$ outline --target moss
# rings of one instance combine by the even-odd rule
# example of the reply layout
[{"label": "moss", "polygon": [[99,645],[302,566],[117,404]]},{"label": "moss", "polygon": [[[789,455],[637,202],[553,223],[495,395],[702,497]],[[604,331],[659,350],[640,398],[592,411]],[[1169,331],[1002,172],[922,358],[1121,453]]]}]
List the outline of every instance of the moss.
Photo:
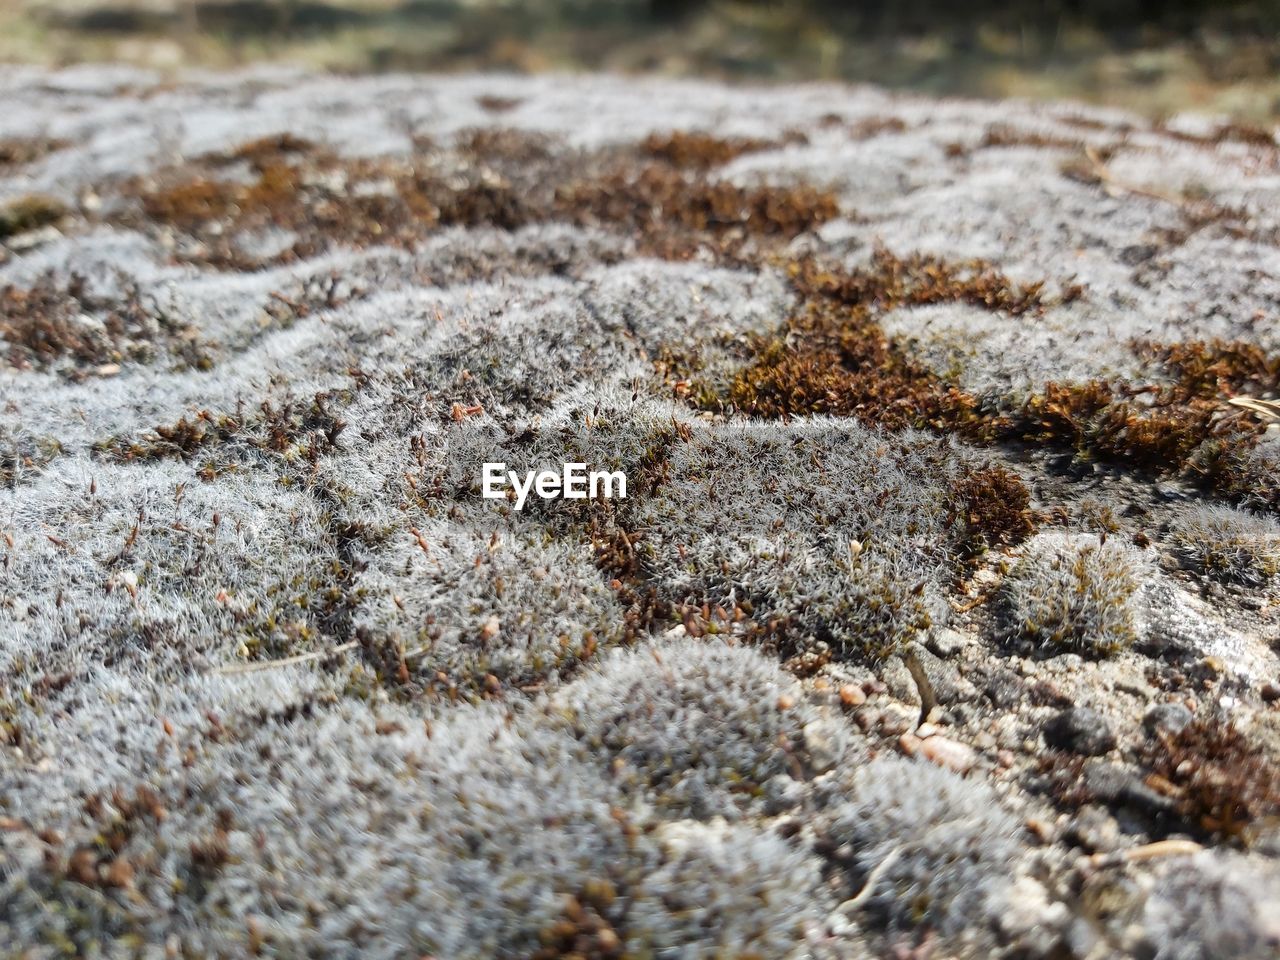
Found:
[{"label": "moss", "polygon": [[818,414],[855,417],[864,422],[894,429],[923,426],[981,436],[986,428],[978,413],[976,398],[956,388],[891,345],[877,319],[882,312],[897,306],[947,302],[969,302],[1018,314],[1041,308],[1041,284],[1016,285],[982,261],[951,265],[927,257],[900,258],[879,249],[867,269],[850,272],[831,270],[812,260],[794,261],[787,270],[803,300],[778,337],[755,340],[750,361],[738,372],[720,403],[759,417],[780,418]]},{"label": "moss", "polygon": [[1006,124],[992,124],[987,127],[979,144],[979,148],[1029,147],[1043,149],[1079,149],[1081,145],[1080,141],[1016,128]]},{"label": "moss", "polygon": [[[128,188],[140,199],[144,217],[197,236],[208,250],[198,255],[217,266],[253,267],[236,248],[236,236],[246,230],[289,229],[299,238],[278,260],[313,255],[334,243],[410,245],[441,226],[493,226],[511,231],[527,224],[563,220],[638,234],[646,252],[681,260],[710,244],[717,256],[728,256],[751,239],[768,243],[791,238],[838,215],[838,206],[831,194],[809,187],[741,187],[705,177],[713,158],[765,144],[752,141],[713,143],[688,133],[649,140],[628,152],[612,148],[591,153],[566,149],[550,138],[513,130],[487,129],[462,132],[448,152],[425,148],[409,162],[393,158],[351,159],[289,136],[266,138],[163,174],[155,182],[137,181]],[[253,183],[225,177],[220,168],[246,160],[258,177]]]},{"label": "moss", "polygon": [[1057,652],[1072,649],[1098,656],[1106,656],[1131,647],[1140,635],[1141,624],[1139,593],[1145,572],[1143,559],[1132,548],[1104,537],[1047,533],[1033,539],[1008,578],[1006,589],[1014,630],[1023,637]]},{"label": "moss", "polygon": [[717,240],[726,253],[738,249],[732,243],[725,249],[724,242],[749,237],[789,239],[838,216],[840,206],[831,194],[806,185],[790,187],[747,187],[685,175],[665,165],[654,164],[634,169],[626,168],[601,177],[570,184],[557,192],[556,211],[583,225],[627,227],[638,231],[645,251],[673,259],[684,259],[708,239]]},{"label": "moss", "polygon": [[920,759],[909,761],[891,755],[877,758],[853,772],[846,794],[827,817],[819,820],[821,844],[830,850],[832,861],[846,870],[854,889],[866,889],[865,919],[894,931],[924,925],[947,934],[981,925],[976,918],[992,916],[1013,873],[1020,846],[1020,820],[1005,809],[991,786],[980,779],[967,779]]},{"label": "moss", "polygon": [[482,182],[470,185],[448,195],[439,206],[437,216],[439,224],[443,226],[491,226],[507,230],[513,230],[525,225],[545,218],[545,214],[530,204],[519,190],[508,184]]},{"label": "moss", "polygon": [[134,438],[114,437],[97,443],[93,449],[97,455],[119,462],[177,459],[189,461],[215,453],[221,454],[225,464],[233,463],[247,451],[274,456],[278,461],[304,471],[324,453],[334,449],[346,424],[330,406],[350,397],[343,390],[316,393],[309,402],[288,396],[276,404],[265,399],[253,413],[216,414],[204,409],[191,418],[183,417],[173,424],[156,426],[146,435]]},{"label": "moss", "polygon": [[[970,157],[976,150],[1011,148],[1023,148],[1077,151],[1074,155],[1062,163],[1061,170],[1069,178],[1095,185],[1100,182],[1095,163],[1083,155],[1085,145],[1081,140],[1024,129],[1001,123],[995,123],[987,126],[981,139],[974,143],[951,142],[946,145],[944,151],[949,160]],[[1114,148],[1101,148],[1097,154],[1101,159],[1109,159],[1114,153]]]},{"label": "moss", "polygon": [[[318,147],[313,141],[286,132],[249,141],[239,146],[224,159],[228,161],[245,161],[255,168],[260,169],[278,162],[282,156],[310,154],[317,151]],[[211,159],[217,162],[218,156]]]},{"label": "moss", "polygon": [[1134,346],[1139,355],[1156,364],[1168,375],[1174,378],[1180,396],[1188,400],[1196,398],[1217,399],[1239,394],[1255,395],[1273,393],[1280,389],[1280,357],[1269,356],[1259,345],[1241,341],[1212,340],[1162,344],[1139,340]]},{"label": "moss", "polygon": [[1112,507],[1089,497],[1078,502],[1076,513],[1078,521],[1083,528],[1094,533],[1104,535],[1112,535],[1120,532],[1121,524]]},{"label": "moss", "polygon": [[953,487],[968,535],[963,550],[964,554],[973,555],[989,548],[1016,545],[1034,534],[1038,523],[1030,507],[1030,493],[1020,477],[1001,465],[987,465],[966,471],[954,482]]},{"label": "moss", "polygon": [[1280,573],[1280,525],[1271,518],[1220,505],[1193,505],[1180,510],[1171,523],[1171,539],[1178,557],[1185,566],[1215,580],[1263,587]]},{"label": "moss", "polygon": [[[1042,281],[1026,284],[1013,281],[987,261],[974,259],[952,263],[920,253],[901,258],[883,247],[874,251],[869,266],[863,270],[845,271],[831,269],[813,258],[792,263],[789,272],[801,293],[822,295],[846,304],[857,304],[888,309],[896,307],[944,303],[964,303],[1017,315],[1038,312],[1048,305]],[[1076,290],[1069,299],[1079,295]]]},{"label": "moss", "polygon": [[108,299],[91,295],[83,278],[73,275],[66,283],[59,283],[48,273],[28,288],[9,286],[0,289],[0,335],[6,343],[8,364],[20,369],[56,370],[69,380],[80,380],[95,374],[100,366],[125,362],[147,362],[163,352],[175,357],[182,366],[198,366],[206,355],[206,345],[202,344],[189,324],[176,321],[151,304],[144,303],[139,292],[126,281],[123,297]]},{"label": "moss", "polygon": [[47,834],[46,867],[54,881],[70,882],[99,890],[133,889],[137,873],[147,870],[147,865],[128,855],[127,848],[133,838],[154,828],[167,814],[162,798],[148,786],[139,784],[131,791],[120,789],[90,794],[82,802],[82,812],[93,828],[92,839],[72,844],[64,841],[58,834]]},{"label": "moss", "polygon": [[1280,931],[1276,924],[1277,906],[1280,902],[1280,872],[1273,861],[1225,850],[1205,850],[1188,857],[1172,858],[1156,867],[1155,881],[1145,899],[1138,922],[1143,932],[1142,955],[1160,960],[1272,960],[1280,951]]},{"label": "moss", "polygon": [[610,881],[587,883],[580,892],[565,895],[562,915],[539,932],[538,936],[541,946],[531,955],[530,960],[559,960],[569,957],[585,960],[623,960],[626,956],[622,939],[617,928],[618,895]]},{"label": "moss", "polygon": [[488,113],[497,114],[510,112],[520,105],[524,101],[519,98],[507,97],[492,95],[481,95],[476,98],[476,104]]},{"label": "moss", "polygon": [[776,142],[755,138],[723,138],[696,131],[676,131],[666,134],[651,133],[640,145],[640,152],[645,156],[668,163],[677,168],[691,170],[704,170],[723,165],[744,154],[775,148]]},{"label": "moss", "polygon": [[1210,716],[1199,716],[1176,733],[1161,730],[1141,749],[1140,760],[1150,772],[1149,781],[1173,799],[1185,826],[1196,832],[1247,844],[1254,828],[1267,818],[1280,814],[1280,765],[1231,722]]},{"label": "moss", "polygon": [[1079,459],[1101,461],[1151,475],[1181,475],[1232,499],[1273,500],[1261,471],[1251,467],[1250,453],[1261,433],[1261,424],[1223,402],[1236,394],[1270,395],[1280,391],[1280,360],[1250,343],[1201,340],[1178,344],[1134,343],[1135,352],[1150,366],[1150,380],[1133,383],[1099,380],[1067,384],[1050,382],[1026,399],[972,396],[890,343],[878,319],[889,309],[944,303],[962,303],[1015,316],[1036,316],[1054,303],[1069,302],[1083,295],[1081,286],[1068,286],[1050,300],[1042,282],[1017,284],[984,261],[947,262],[923,256],[898,257],[881,248],[866,268],[850,271],[832,268],[810,258],[792,262],[786,267],[801,303],[776,335],[752,339],[742,365],[721,391],[698,379],[695,365],[670,351],[660,358],[660,370],[681,398],[702,409],[733,410],[774,420],[821,414],[850,417],[892,429],[924,427],[981,441],[1002,440],[1073,452]]},{"label": "moss", "polygon": [[69,145],[68,141],[41,137],[31,138],[10,138],[0,138],[0,168],[21,166],[32,163],[48,155]]},{"label": "moss", "polygon": [[[846,569],[847,580],[836,587],[835,597],[824,597],[815,591],[815,599],[827,600],[829,607],[828,631],[818,638],[842,659],[877,663],[903,652],[910,643],[924,637],[934,624],[925,580],[912,581],[898,564],[881,562],[875,558],[859,556],[849,563]],[[815,652],[808,644],[795,645],[794,638],[787,652],[797,656]]]},{"label": "moss", "polygon": [[1186,465],[1186,473],[1206,488],[1243,505],[1280,513],[1280,484],[1276,484],[1276,476],[1280,474],[1280,443],[1238,433],[1208,439],[1193,452]]},{"label": "moss", "polygon": [[521,168],[533,167],[540,174],[552,174],[558,182],[562,180],[566,171],[574,169],[578,158],[572,150],[562,155],[563,142],[549,135],[518,129],[498,126],[473,128],[459,132],[454,147],[464,158],[507,174],[517,173]]},{"label": "moss", "polygon": [[1182,142],[1209,147],[1216,147],[1224,143],[1237,143],[1260,148],[1275,149],[1277,145],[1273,132],[1261,126],[1237,120],[1217,124],[1212,131],[1206,134],[1195,134],[1170,128],[1164,124],[1158,124],[1156,128],[1160,133]]},{"label": "moss", "polygon": [[1226,406],[1224,401],[1239,393],[1271,393],[1280,388],[1280,358],[1271,357],[1254,344],[1194,341],[1160,346],[1143,341],[1134,345],[1139,355],[1153,365],[1150,382],[1120,383],[1098,380],[1077,384],[1048,383],[996,426],[1000,436],[1074,451],[1082,459],[1095,459],[1158,475],[1181,475],[1231,499],[1246,499],[1252,487],[1242,463],[1262,432],[1263,425],[1241,410]]},{"label": "moss", "polygon": [[1079,456],[1125,463],[1150,471],[1165,470],[1183,463],[1210,431],[1212,410],[1189,408],[1169,398],[1156,397],[1152,403],[1140,404],[1131,399],[1136,389],[1095,379],[1081,384],[1048,383],[1002,424],[1001,433],[1007,437],[1075,451]]},{"label": "moss", "polygon": [[70,214],[70,210],[62,201],[48,196],[33,194],[12,200],[0,205],[0,240],[23,232],[58,223]]},{"label": "moss", "polygon": [[[850,139],[855,140],[865,140],[891,133],[902,133],[908,129],[907,123],[901,117],[887,116],[872,116],[847,125]],[[835,117],[837,124],[840,118]]]},{"label": "moss", "polygon": [[578,740],[590,748],[626,795],[637,797],[677,819],[741,818],[759,810],[763,786],[773,777],[808,776],[810,758],[805,746],[805,727],[819,716],[799,685],[772,658],[756,650],[708,639],[687,639],[612,653],[562,693],[557,705]]}]

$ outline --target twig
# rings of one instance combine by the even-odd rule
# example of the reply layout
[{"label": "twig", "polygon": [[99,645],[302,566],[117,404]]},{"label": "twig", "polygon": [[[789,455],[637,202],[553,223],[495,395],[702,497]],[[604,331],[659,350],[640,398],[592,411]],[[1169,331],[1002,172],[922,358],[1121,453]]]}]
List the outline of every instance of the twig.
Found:
[{"label": "twig", "polygon": [[324,651],[315,651],[276,660],[233,665],[217,668],[212,672],[223,675],[229,675],[249,673],[302,663],[335,655],[358,646],[358,641],[350,641]]},{"label": "twig", "polygon": [[1090,859],[1090,864],[1095,867],[1109,866],[1124,863],[1143,862],[1169,856],[1191,855],[1204,849],[1201,845],[1190,840],[1174,839],[1166,839],[1121,851],[1095,854]]},{"label": "twig", "polygon": [[840,904],[836,909],[837,913],[844,914],[858,909],[872,894],[877,883],[882,876],[896,861],[902,853],[902,847],[897,847],[892,850],[870,873],[862,889],[853,897]]},{"label": "twig", "polygon": [[1182,208],[1188,205],[1186,198],[1178,195],[1155,190],[1117,180],[1111,172],[1095,147],[1087,146],[1084,153],[1092,166],[1092,171],[1101,183],[1107,188],[1108,192],[1121,191],[1173,204]]}]

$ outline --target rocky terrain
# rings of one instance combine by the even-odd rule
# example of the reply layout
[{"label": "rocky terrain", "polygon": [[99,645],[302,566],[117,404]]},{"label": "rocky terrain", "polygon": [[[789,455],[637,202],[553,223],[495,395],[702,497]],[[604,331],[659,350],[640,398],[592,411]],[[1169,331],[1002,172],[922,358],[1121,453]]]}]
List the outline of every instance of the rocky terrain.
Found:
[{"label": "rocky terrain", "polygon": [[[831,85],[764,89],[598,77],[333,77],[269,69],[164,80],[120,67],[0,70],[0,956],[10,957],[861,958],[1273,958],[1280,947],[1280,486],[1280,189],[1280,150],[1271,130],[1187,117],[1160,124],[1080,106],[928,100]],[[482,463],[526,469],[578,461],[627,472],[626,499],[507,502],[481,498]]]}]

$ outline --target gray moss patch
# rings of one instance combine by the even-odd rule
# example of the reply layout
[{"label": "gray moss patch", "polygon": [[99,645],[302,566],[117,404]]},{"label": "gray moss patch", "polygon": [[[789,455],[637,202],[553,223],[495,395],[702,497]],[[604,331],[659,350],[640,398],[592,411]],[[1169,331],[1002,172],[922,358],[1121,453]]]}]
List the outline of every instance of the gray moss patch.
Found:
[{"label": "gray moss patch", "polygon": [[1014,629],[1023,636],[1051,650],[1075,649],[1094,655],[1106,655],[1131,647],[1141,634],[1143,621],[1142,586],[1147,575],[1145,562],[1139,552],[1123,543],[1095,536],[1043,534],[1029,542],[1024,555],[1009,577],[1009,604]]},{"label": "gray moss patch", "polygon": [[1215,579],[1258,587],[1270,583],[1280,572],[1280,526],[1272,518],[1217,505],[1187,507],[1172,523],[1173,540],[1180,559],[1189,567]]},{"label": "gray moss patch", "polygon": [[826,842],[832,845],[837,859],[845,858],[864,888],[871,910],[890,926],[927,925],[947,932],[988,927],[1012,877],[1019,847],[1019,825],[987,786],[962,779],[953,773],[921,761],[887,758],[873,762],[854,774],[848,800],[834,808],[830,825],[824,828]]},{"label": "gray moss patch", "polygon": [[641,538],[639,552],[645,572],[674,602],[742,611],[752,619],[782,634],[781,645],[799,651],[819,647],[835,656],[887,656],[928,629],[936,612],[948,551],[960,538],[963,528],[949,502],[948,474],[958,469],[944,447],[923,436],[886,436],[848,422],[817,420],[785,427],[761,424],[696,427],[672,445],[664,469],[669,478],[627,514]]}]

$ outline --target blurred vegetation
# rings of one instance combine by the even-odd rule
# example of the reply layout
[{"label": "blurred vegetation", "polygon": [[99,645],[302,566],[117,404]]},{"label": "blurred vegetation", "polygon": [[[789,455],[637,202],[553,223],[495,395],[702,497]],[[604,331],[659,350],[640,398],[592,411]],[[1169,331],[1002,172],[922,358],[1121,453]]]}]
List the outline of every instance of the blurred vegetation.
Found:
[{"label": "blurred vegetation", "polygon": [[850,80],[936,93],[987,96],[1069,97],[1122,106],[1157,116],[1188,109],[1228,114],[1250,120],[1273,120],[1280,111],[1280,0],[1030,0],[955,4],[936,0],[494,0],[6,0],[0,4],[0,60],[60,63],[110,59],[166,69],[195,65],[223,67],[266,60],[344,71],[607,70],[757,81]]}]

